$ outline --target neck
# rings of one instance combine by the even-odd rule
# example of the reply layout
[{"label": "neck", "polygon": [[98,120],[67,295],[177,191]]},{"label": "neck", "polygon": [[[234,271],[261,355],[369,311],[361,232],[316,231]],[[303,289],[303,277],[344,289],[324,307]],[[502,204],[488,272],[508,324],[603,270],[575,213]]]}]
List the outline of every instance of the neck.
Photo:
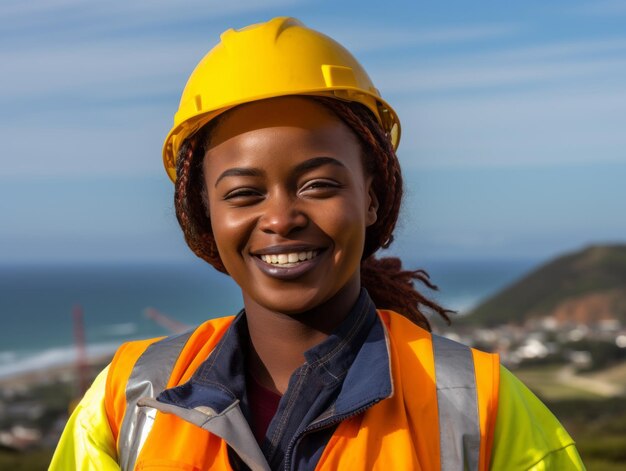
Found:
[{"label": "neck", "polygon": [[329,335],[346,317],[357,300],[360,292],[360,279],[345,286],[328,301],[305,312],[294,314],[286,314],[272,311],[258,304],[243,294],[247,322],[250,336],[251,346],[248,364],[251,373],[260,384],[269,389],[282,394],[287,390],[289,380],[294,371],[305,362],[304,352],[324,341]]}]

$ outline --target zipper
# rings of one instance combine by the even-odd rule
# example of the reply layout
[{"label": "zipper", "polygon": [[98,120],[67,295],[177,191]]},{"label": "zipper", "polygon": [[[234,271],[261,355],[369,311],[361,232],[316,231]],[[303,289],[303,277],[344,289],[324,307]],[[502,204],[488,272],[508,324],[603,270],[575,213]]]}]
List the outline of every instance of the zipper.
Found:
[{"label": "zipper", "polygon": [[287,448],[284,471],[289,471],[291,467],[292,454],[298,442],[308,434],[334,425],[354,417],[362,413],[387,397],[383,397],[381,398],[376,398],[365,405],[348,413],[328,418],[319,418],[314,421],[302,431],[296,435]]}]

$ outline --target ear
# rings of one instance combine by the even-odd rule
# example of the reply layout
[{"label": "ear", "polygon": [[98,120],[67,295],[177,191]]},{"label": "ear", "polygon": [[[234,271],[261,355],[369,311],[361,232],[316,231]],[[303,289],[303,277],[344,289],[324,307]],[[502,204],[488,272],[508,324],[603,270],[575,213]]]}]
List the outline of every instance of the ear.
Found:
[{"label": "ear", "polygon": [[377,220],[377,213],[379,206],[379,201],[377,196],[374,190],[373,183],[373,176],[369,176],[366,180],[366,185],[368,196],[367,200],[368,202],[368,206],[366,216],[366,227],[373,225]]}]

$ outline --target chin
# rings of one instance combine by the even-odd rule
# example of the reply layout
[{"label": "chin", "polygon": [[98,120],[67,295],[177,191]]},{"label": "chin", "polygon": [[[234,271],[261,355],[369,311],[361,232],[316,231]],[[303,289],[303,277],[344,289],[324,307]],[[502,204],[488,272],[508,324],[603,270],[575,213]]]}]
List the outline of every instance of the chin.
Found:
[{"label": "chin", "polygon": [[313,309],[324,303],[326,299],[316,299],[318,296],[311,295],[307,296],[300,290],[297,294],[287,292],[283,293],[279,293],[275,296],[262,303],[266,309],[276,312],[292,316],[297,316]]},{"label": "chin", "polygon": [[324,304],[333,298],[337,291],[330,286],[321,287],[315,284],[293,283],[284,283],[282,282],[277,285],[271,286],[265,285],[263,290],[258,285],[243,296],[253,303],[266,310],[291,316],[297,316],[312,310]]}]

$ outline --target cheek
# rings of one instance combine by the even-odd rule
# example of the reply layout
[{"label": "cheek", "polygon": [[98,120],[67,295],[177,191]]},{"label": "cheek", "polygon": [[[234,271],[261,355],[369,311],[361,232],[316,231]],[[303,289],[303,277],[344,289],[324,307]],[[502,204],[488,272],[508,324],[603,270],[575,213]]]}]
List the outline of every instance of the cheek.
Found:
[{"label": "cheek", "polygon": [[211,224],[216,245],[221,258],[225,266],[230,272],[236,259],[239,258],[239,254],[245,246],[250,232],[250,218],[245,216],[244,211],[224,211],[219,204],[209,204],[209,213],[211,220]]},{"label": "cheek", "polygon": [[332,237],[337,245],[338,255],[346,253],[357,254],[359,258],[363,249],[366,227],[366,213],[363,208],[362,205],[358,204],[359,198],[348,198],[339,205],[329,208],[325,212],[325,218],[322,218],[321,229]]}]

